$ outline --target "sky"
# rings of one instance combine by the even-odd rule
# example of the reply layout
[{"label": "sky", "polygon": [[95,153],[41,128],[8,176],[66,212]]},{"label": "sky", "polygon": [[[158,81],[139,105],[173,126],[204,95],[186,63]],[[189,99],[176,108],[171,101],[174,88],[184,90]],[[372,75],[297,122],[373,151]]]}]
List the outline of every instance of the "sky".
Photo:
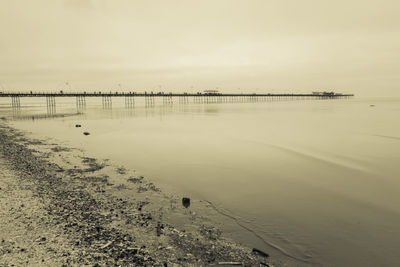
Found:
[{"label": "sky", "polygon": [[222,92],[253,92],[257,93],[302,92],[325,90],[368,96],[400,96],[400,1],[390,0],[197,0],[0,0],[0,91],[83,91],[116,90],[137,91],[194,92],[217,88]]}]

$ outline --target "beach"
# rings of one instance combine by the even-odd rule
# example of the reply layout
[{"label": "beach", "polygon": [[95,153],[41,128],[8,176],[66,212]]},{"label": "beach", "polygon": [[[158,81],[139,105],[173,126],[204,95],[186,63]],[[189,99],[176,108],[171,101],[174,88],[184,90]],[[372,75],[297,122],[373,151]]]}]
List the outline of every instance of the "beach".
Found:
[{"label": "beach", "polygon": [[[92,265],[96,266],[121,265],[171,266],[192,265],[196,266],[215,265],[273,266],[268,260],[267,252],[243,246],[224,236],[221,230],[213,225],[207,214],[199,214],[186,205],[182,206],[182,196],[172,196],[163,192],[152,182],[141,176],[135,176],[127,169],[122,166],[114,166],[106,160],[80,156],[80,149],[60,146],[56,143],[30,139],[21,132],[9,127],[6,122],[2,122],[0,128],[0,169],[2,177],[0,181],[1,228],[0,265],[45,265],[50,266],[73,265]],[[217,212],[204,202],[191,199],[190,205],[203,205],[211,213]],[[174,218],[191,226],[183,229],[171,224],[173,220],[165,218]]]}]

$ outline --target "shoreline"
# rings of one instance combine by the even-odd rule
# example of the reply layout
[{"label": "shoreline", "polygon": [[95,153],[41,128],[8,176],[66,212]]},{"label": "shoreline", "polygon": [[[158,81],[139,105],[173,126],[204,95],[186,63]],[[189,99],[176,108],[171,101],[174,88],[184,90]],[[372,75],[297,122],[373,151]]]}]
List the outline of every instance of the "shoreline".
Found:
[{"label": "shoreline", "polygon": [[[56,265],[131,265],[164,266],[190,265],[194,266],[215,265],[273,266],[262,252],[238,244],[222,235],[222,231],[213,225],[211,220],[207,220],[207,214],[199,214],[198,210],[182,207],[181,198],[168,196],[152,183],[141,176],[137,177],[121,166],[112,166],[107,162],[85,156],[83,152],[78,150],[27,138],[24,134],[2,123],[0,127],[0,146],[2,157],[0,163],[0,168],[10,171],[19,181],[13,185],[14,194],[9,189],[9,196],[18,194],[23,184],[32,195],[27,198],[41,216],[33,217],[22,211],[18,218],[25,217],[24,221],[37,226],[32,231],[43,226],[53,232],[53,239],[45,236],[39,237],[40,242],[33,242],[30,251],[7,250],[4,244],[10,241],[4,240],[1,246],[0,264],[11,264],[22,255],[27,264],[41,261],[44,254],[35,248],[51,243],[57,259]],[[171,219],[188,222],[190,228],[180,229],[171,223]],[[14,225],[10,222],[5,224],[2,230],[12,229]],[[192,200],[192,205],[197,204],[196,200]],[[22,210],[29,206],[23,205]]]}]

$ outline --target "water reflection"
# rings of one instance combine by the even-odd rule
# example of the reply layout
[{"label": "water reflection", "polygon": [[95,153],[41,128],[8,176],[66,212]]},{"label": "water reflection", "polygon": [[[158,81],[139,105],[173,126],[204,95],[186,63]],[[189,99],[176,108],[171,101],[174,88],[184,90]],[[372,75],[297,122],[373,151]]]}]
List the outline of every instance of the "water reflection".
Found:
[{"label": "water reflection", "polygon": [[72,113],[54,114],[46,114],[28,115],[21,115],[21,112],[19,112],[18,115],[11,117],[11,120],[17,121],[22,120],[20,121],[27,120],[33,120],[31,121],[38,120],[50,119],[69,117],[78,116],[84,114],[82,113]]}]

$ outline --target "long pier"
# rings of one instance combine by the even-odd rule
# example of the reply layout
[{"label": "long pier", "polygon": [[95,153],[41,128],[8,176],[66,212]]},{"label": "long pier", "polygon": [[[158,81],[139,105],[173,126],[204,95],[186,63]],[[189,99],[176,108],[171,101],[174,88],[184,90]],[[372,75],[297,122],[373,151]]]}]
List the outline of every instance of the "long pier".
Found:
[{"label": "long pier", "polygon": [[355,96],[352,94],[345,94],[329,92],[330,93],[323,93],[315,94],[317,93],[307,94],[292,94],[284,93],[280,94],[272,93],[265,94],[249,93],[183,93],[166,93],[160,92],[156,93],[150,92],[151,93],[146,92],[142,93],[134,92],[87,92],[65,93],[61,92],[55,93],[40,92],[42,93],[32,92],[28,93],[24,92],[0,92],[0,97],[45,97],[49,96],[58,97],[103,97],[101,96],[118,97],[130,96],[141,97],[146,97],[150,96],[155,97],[166,97],[164,96],[173,97],[207,97],[211,96],[218,97],[281,97],[305,97],[328,98],[343,98]]},{"label": "long pier", "polygon": [[125,106],[132,109],[135,105],[135,98],[144,98],[145,106],[151,106],[155,105],[155,99],[162,99],[162,104],[173,104],[174,100],[181,104],[196,103],[200,104],[215,103],[242,102],[258,102],[267,101],[275,99],[281,100],[306,99],[326,99],[349,98],[354,94],[343,94],[331,92],[316,92],[309,94],[292,94],[284,93],[280,94],[270,93],[265,94],[249,93],[221,93],[211,90],[200,93],[186,93],[143,92],[142,93],[134,92],[84,92],[66,93],[62,91],[56,93],[50,92],[0,92],[0,97],[11,97],[11,106],[15,109],[21,109],[21,98],[34,97],[42,97],[46,98],[48,113],[53,114],[56,112],[56,98],[75,97],[77,110],[80,111],[86,107],[86,98],[93,97],[98,97],[102,98],[103,108],[112,108],[112,97],[125,97]]}]

